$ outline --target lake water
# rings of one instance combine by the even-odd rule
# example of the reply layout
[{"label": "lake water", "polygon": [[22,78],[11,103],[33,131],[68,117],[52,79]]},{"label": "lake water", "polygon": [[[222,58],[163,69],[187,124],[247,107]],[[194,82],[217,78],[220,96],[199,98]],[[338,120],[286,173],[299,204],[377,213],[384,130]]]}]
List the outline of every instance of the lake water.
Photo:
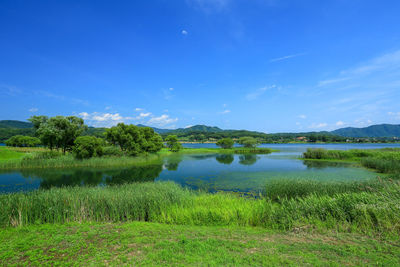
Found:
[{"label": "lake water", "polygon": [[[103,186],[146,181],[173,181],[189,188],[206,190],[210,192],[225,191],[245,192],[256,193],[262,190],[269,179],[313,179],[323,181],[354,181],[371,179],[375,178],[378,174],[363,168],[344,163],[305,161],[297,159],[308,147],[317,147],[329,149],[365,149],[389,147],[400,147],[398,144],[264,144],[260,147],[268,147],[281,150],[267,155],[233,155],[215,154],[193,155],[174,155],[162,158],[159,162],[149,166],[108,168],[50,169],[42,170],[0,171],[0,192],[6,192],[25,191],[55,187],[70,186]],[[185,144],[186,147],[215,147],[215,144]]]}]

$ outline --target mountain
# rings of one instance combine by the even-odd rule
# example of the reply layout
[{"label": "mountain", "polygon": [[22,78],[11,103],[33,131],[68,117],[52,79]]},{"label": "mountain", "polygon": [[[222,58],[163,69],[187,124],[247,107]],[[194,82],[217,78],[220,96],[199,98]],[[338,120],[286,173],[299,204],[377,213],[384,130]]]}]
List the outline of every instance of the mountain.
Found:
[{"label": "mountain", "polygon": [[28,122],[19,121],[15,120],[1,120],[0,123],[0,128],[13,128],[24,129],[31,128],[33,127],[32,123]]},{"label": "mountain", "polygon": [[143,127],[149,127],[154,129],[154,131],[160,134],[169,133],[173,134],[175,133],[179,133],[198,132],[205,132],[209,133],[214,132],[221,132],[225,131],[215,126],[197,125],[184,128],[172,129],[163,129],[149,126],[141,125],[143,124],[139,124],[136,126]]},{"label": "mountain", "polygon": [[343,128],[332,131],[333,134],[345,137],[400,137],[400,125],[386,124],[382,124],[378,125],[374,125],[362,128],[358,128],[350,127]]},{"label": "mountain", "polygon": [[148,126],[142,124],[139,124],[135,126],[142,127],[149,127],[153,129],[154,129],[155,132],[160,134],[167,133],[173,130],[167,129],[163,129],[154,127]]}]

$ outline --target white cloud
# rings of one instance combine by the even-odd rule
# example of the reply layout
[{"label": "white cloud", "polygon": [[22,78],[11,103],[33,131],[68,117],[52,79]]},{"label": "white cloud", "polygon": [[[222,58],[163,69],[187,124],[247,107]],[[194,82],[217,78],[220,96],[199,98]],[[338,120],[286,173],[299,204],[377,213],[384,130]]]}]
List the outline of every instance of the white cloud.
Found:
[{"label": "white cloud", "polygon": [[299,122],[294,123],[298,126],[302,124]]},{"label": "white cloud", "polygon": [[337,121],[336,124],[336,126],[343,126],[345,123],[342,121]]},{"label": "white cloud", "polygon": [[186,30],[182,30],[181,33],[183,35],[187,35],[188,33]]},{"label": "white cloud", "polygon": [[185,129],[188,128],[192,127],[194,125],[188,125],[184,127]]},{"label": "white cloud", "polygon": [[106,105],[105,110],[109,110],[113,107],[110,106],[107,106]]},{"label": "white cloud", "polygon": [[33,108],[29,109],[29,112],[37,112],[38,110],[38,108]]},{"label": "white cloud", "polygon": [[305,53],[297,53],[299,54],[294,54],[281,57],[272,59],[271,58],[270,62],[275,62],[284,60],[300,56],[307,54]]},{"label": "white cloud", "polygon": [[178,121],[178,118],[172,118],[168,116],[170,115],[164,114],[158,117],[153,117],[146,123],[151,126],[162,127],[169,125]]},{"label": "white cloud", "polygon": [[316,129],[318,129],[323,128],[328,126],[328,124],[326,123],[313,123],[313,124],[309,126],[309,128]]},{"label": "white cloud", "polygon": [[173,91],[175,89],[171,87],[171,88],[168,89],[171,91]]},{"label": "white cloud", "polygon": [[307,116],[303,114],[299,114],[301,115],[298,115],[298,118],[302,119],[306,119],[307,117]]},{"label": "white cloud", "polygon": [[88,124],[91,125],[99,127],[110,127],[122,122],[125,122],[129,120],[130,120],[134,119],[130,117],[124,117],[122,116],[118,113],[108,113],[92,112],[94,113],[81,112],[81,113],[77,114],[85,120],[89,122]]},{"label": "white cloud", "polygon": [[258,98],[262,95],[269,89],[276,88],[276,85],[272,85],[270,86],[266,86],[258,89],[253,92],[247,94],[246,97],[247,100],[254,100]]},{"label": "white cloud", "polygon": [[145,110],[142,108],[135,108],[136,113],[137,112]]}]

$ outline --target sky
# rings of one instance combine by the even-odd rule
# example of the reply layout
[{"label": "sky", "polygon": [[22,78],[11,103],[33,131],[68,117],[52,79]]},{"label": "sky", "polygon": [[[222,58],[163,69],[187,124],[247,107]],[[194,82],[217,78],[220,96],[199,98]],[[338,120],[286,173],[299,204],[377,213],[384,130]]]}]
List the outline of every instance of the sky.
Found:
[{"label": "sky", "polygon": [[245,129],[270,133],[332,130],[348,126],[359,127],[382,123],[400,124],[400,1],[380,0],[314,0],[215,0],[79,1],[40,1],[0,0],[0,120],[24,120],[34,115],[73,115],[82,117],[89,126],[110,127],[120,122],[172,129],[202,124],[228,129]]}]

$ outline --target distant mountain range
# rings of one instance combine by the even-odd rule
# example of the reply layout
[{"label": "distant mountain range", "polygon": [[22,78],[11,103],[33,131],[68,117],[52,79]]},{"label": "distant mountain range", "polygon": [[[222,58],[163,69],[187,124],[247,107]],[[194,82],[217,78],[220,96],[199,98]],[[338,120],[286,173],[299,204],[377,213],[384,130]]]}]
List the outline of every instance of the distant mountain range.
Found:
[{"label": "distant mountain range", "polygon": [[[371,137],[369,138],[378,137],[400,137],[400,125],[386,124],[382,124],[378,125],[374,125],[362,128],[348,127],[339,129],[329,132],[320,132],[325,134],[328,133],[345,137]],[[264,133],[251,131],[241,130],[224,130],[214,126],[198,125],[185,128],[171,129],[164,129],[160,128],[152,127],[157,133],[162,134],[166,134],[168,133],[173,134],[193,132],[205,132],[210,133],[242,131],[253,133],[266,134]],[[18,132],[18,129],[22,129],[21,134],[27,133],[33,130],[31,122],[27,122],[12,120],[0,120],[0,137],[2,134],[2,132],[8,132],[13,133]],[[104,130],[104,128],[96,128],[90,127],[90,131],[94,131],[98,132]],[[140,124],[136,126],[143,127],[148,127],[144,125]]]},{"label": "distant mountain range", "polygon": [[362,128],[360,128],[348,127],[335,130],[330,133],[346,137],[400,137],[400,125],[386,124],[380,124],[378,125],[374,125]]}]

